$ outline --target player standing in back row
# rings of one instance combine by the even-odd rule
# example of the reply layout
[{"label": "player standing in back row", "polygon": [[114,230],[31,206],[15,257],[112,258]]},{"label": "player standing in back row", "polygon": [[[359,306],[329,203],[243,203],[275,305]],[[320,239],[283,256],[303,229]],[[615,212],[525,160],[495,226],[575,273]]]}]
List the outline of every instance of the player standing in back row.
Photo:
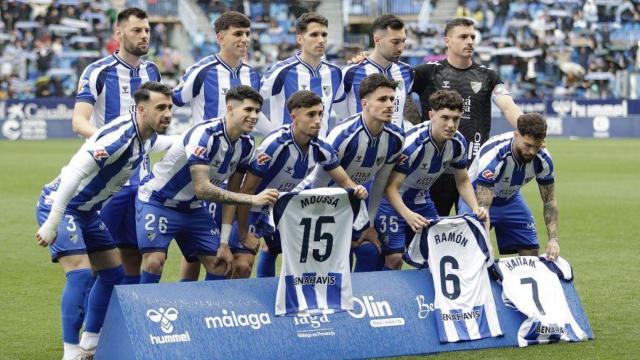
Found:
[{"label": "player standing in back row", "polygon": [[342,85],[342,73],[340,68],[323,60],[327,46],[328,26],[328,20],[323,16],[317,13],[304,13],[298,19],[296,25],[296,40],[300,48],[299,52],[287,59],[277,63],[267,72],[262,81],[261,88],[261,94],[268,105],[271,124],[273,130],[292,122],[289,111],[286,106],[287,100],[296,92],[302,90],[308,90],[321,97],[324,109],[319,137],[324,138],[328,130],[330,114],[334,103],[343,100],[344,92]]},{"label": "player standing in back row", "polygon": [[403,113],[407,96],[411,90],[414,79],[413,69],[407,64],[399,60],[404,48],[406,39],[406,32],[404,22],[399,18],[390,14],[385,14],[375,19],[372,25],[372,34],[375,50],[360,63],[348,66],[343,69],[343,77],[345,100],[335,105],[335,109],[339,122],[362,111],[362,105],[359,90],[362,81],[366,76],[379,73],[384,75],[388,78],[397,82],[396,90],[394,98],[392,123],[404,130],[405,124]]},{"label": "player standing in back row", "polygon": [[[480,147],[488,138],[491,126],[491,107],[492,102],[496,104],[510,124],[515,128],[517,119],[522,113],[505,87],[498,73],[473,61],[474,44],[476,35],[473,21],[465,18],[456,18],[446,24],[444,41],[447,47],[447,58],[440,61],[420,65],[415,68],[415,77],[413,89],[420,97],[423,121],[428,121],[429,104],[428,99],[437,90],[448,89],[457,91],[464,98],[464,112],[461,119],[459,129],[467,141],[468,145],[468,158],[469,164],[477,154]],[[450,173],[444,173],[431,188],[431,195],[440,216],[448,216],[453,205],[457,203],[459,195],[455,183],[454,175]]]}]

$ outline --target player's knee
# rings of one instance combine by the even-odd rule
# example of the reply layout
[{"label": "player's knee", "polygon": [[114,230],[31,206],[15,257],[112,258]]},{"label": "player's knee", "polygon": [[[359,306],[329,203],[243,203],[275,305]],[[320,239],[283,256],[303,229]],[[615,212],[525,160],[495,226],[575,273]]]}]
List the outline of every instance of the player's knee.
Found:
[{"label": "player's knee", "polygon": [[391,254],[386,256],[385,261],[385,266],[390,269],[396,270],[400,270],[402,267],[402,255],[399,253],[394,253],[396,254]]},{"label": "player's knee", "polygon": [[166,260],[166,256],[161,253],[150,253],[143,255],[142,269],[147,272],[159,275],[162,274],[163,268]]},{"label": "player's knee", "polygon": [[364,242],[359,246],[354,249],[354,253],[355,253],[357,258],[364,257],[377,257],[380,255],[376,246],[370,242]]},{"label": "player's knee", "polygon": [[207,272],[212,273],[218,274],[220,273],[220,269],[222,268],[222,272],[224,272],[225,265],[223,261],[214,256],[203,256],[199,257],[199,259],[202,264],[205,268]]},{"label": "player's knee", "polygon": [[246,261],[240,261],[236,263],[234,263],[233,276],[235,278],[248,278],[251,276],[252,270],[252,264]]}]

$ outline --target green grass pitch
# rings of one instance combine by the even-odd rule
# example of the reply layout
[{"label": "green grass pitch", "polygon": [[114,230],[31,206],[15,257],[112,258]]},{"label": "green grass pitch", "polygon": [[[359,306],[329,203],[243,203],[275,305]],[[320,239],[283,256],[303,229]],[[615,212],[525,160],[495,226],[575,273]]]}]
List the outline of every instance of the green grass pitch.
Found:
[{"label": "green grass pitch", "polygon": [[[638,279],[640,250],[640,140],[582,140],[550,139],[547,144],[556,164],[556,185],[560,210],[559,234],[561,253],[574,266],[576,286],[596,337],[596,341],[574,344],[563,344],[442,354],[437,358],[492,359],[504,358],[591,359],[640,359],[640,283]],[[64,278],[61,266],[50,263],[48,250],[38,247],[35,242],[34,234],[37,229],[34,217],[34,208],[43,184],[53,179],[81,144],[79,140],[34,142],[0,142],[0,283],[0,359],[61,359],[62,351],[59,311],[59,300]],[[546,246],[546,230],[542,219],[541,204],[536,184],[529,184],[524,191],[537,220],[542,247]],[[176,281],[179,255],[173,247],[163,281]]]}]

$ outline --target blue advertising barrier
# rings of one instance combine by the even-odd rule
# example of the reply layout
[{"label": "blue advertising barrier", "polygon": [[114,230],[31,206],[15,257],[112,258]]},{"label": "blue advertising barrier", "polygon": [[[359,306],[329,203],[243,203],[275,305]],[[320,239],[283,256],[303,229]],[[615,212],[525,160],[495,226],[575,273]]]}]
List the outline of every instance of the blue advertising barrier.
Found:
[{"label": "blue advertising barrier", "polygon": [[[297,358],[322,359],[384,357],[497,347],[517,346],[516,334],[525,316],[503,304],[500,285],[492,280],[491,284],[504,336],[467,342],[444,344],[439,343],[434,314],[434,288],[429,270],[407,270],[352,274],[354,309],[349,312],[307,317],[274,317],[277,278],[116,286],[108,310],[95,359],[267,359]],[[574,318],[592,340],[593,334],[572,282],[562,284]]]},{"label": "blue advertising barrier", "polygon": [[[609,138],[624,137],[640,137],[640,100],[562,100],[547,99],[543,100],[515,100],[524,112],[541,112],[546,116],[548,124],[548,136]],[[0,140],[34,140],[76,138],[79,136],[73,132],[71,122],[75,98],[43,98],[31,100],[12,100],[0,101]],[[176,108],[173,113],[173,121],[169,131],[170,134],[182,134],[191,124],[189,107]],[[497,109],[493,108],[492,135],[513,130]]]}]

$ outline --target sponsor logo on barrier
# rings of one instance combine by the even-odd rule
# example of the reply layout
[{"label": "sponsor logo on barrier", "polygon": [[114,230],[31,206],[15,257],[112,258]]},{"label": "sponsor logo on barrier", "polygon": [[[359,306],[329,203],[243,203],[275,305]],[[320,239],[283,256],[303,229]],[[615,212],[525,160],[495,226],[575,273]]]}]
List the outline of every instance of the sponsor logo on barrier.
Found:
[{"label": "sponsor logo on barrier", "polygon": [[187,330],[183,333],[173,333],[174,329],[173,322],[177,321],[179,311],[172,307],[167,309],[159,308],[158,310],[152,309],[147,310],[146,315],[153,323],[158,323],[164,335],[155,335],[150,334],[150,341],[152,345],[166,344],[170,343],[187,342],[192,341]]},{"label": "sponsor logo on barrier", "polygon": [[416,301],[418,305],[418,318],[421,319],[426,319],[429,315],[429,314],[435,310],[435,306],[434,303],[426,303],[425,300],[425,296],[423,295],[420,295],[416,296]]},{"label": "sponsor logo on barrier", "polygon": [[367,296],[365,295],[360,298],[356,297],[352,298],[354,303],[353,310],[349,310],[348,313],[353,317],[357,319],[362,319],[366,317],[370,318],[369,323],[371,327],[382,327],[401,326],[405,325],[405,319],[401,317],[394,317],[394,315],[390,305],[387,301],[376,301],[373,296]]},{"label": "sponsor logo on barrier", "polygon": [[326,326],[330,321],[327,315],[323,314],[324,315],[315,315],[299,316],[293,317],[294,323],[295,324],[298,338],[311,338],[329,336],[335,336],[336,334],[334,329]]},{"label": "sponsor logo on barrier", "polygon": [[226,328],[249,327],[255,330],[259,330],[264,326],[272,324],[270,315],[267,313],[236,314],[236,312],[223,309],[222,311],[222,315],[216,316],[208,316],[204,318],[205,325],[209,329]]},{"label": "sponsor logo on barrier", "polygon": [[600,116],[623,117],[627,117],[629,112],[628,102],[626,100],[614,101],[607,103],[588,103],[578,102],[574,100],[556,100],[551,103],[551,109],[558,114],[562,116],[569,115],[573,117],[595,117]]},{"label": "sponsor logo on barrier", "polygon": [[604,116],[597,116],[593,118],[593,129],[594,131],[593,136],[596,138],[609,138],[610,121],[608,117]]}]

